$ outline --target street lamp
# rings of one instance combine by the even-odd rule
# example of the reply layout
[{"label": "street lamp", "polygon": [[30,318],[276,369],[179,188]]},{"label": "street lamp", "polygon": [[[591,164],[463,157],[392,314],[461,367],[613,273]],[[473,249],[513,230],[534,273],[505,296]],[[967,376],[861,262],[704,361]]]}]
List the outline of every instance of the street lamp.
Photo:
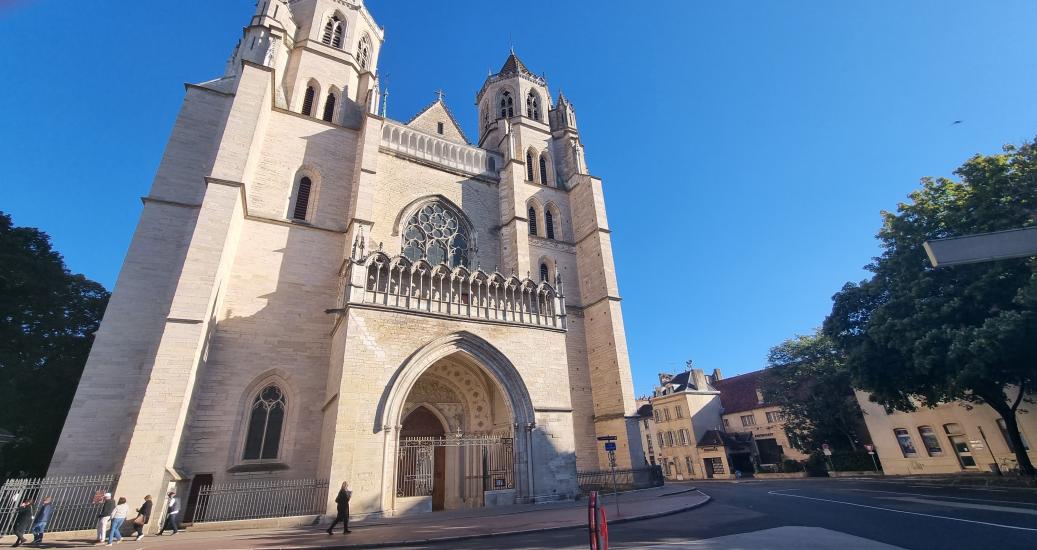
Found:
[{"label": "street lamp", "polygon": [[1037,256],[1037,226],[1024,228],[926,241],[923,246],[933,267],[943,267],[1033,256]]}]

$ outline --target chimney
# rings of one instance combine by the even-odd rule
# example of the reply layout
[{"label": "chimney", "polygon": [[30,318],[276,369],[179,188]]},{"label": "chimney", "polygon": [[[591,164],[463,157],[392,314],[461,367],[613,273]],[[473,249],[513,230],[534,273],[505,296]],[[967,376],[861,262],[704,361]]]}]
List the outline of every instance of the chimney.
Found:
[{"label": "chimney", "polygon": [[708,384],[705,375],[701,369],[691,369],[691,377],[696,390],[703,391],[708,389]]},{"label": "chimney", "polygon": [[723,377],[720,370],[715,368],[713,371],[712,376],[712,381],[716,382],[723,379]]}]

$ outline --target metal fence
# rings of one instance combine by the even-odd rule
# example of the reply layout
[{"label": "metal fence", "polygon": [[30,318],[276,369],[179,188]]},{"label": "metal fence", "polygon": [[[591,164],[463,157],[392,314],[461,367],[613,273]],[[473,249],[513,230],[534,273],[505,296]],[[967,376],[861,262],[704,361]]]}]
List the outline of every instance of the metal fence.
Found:
[{"label": "metal fence", "polygon": [[323,514],[326,510],[327,505],[329,482],[325,479],[294,479],[282,480],[234,482],[210,485],[200,488],[193,522],[205,522]]},{"label": "metal fence", "polygon": [[0,489],[0,533],[5,534],[10,532],[18,506],[22,500],[28,498],[33,500],[33,509],[37,511],[44,497],[51,497],[54,511],[47,525],[47,532],[83,530],[95,528],[99,512],[103,504],[103,494],[112,491],[118,479],[113,475],[96,475],[94,476],[81,476],[7,479]]},{"label": "metal fence", "polygon": [[[615,469],[616,487],[621,491],[651,487],[663,486],[664,481],[661,466],[656,465],[644,468],[620,469]],[[612,470],[598,470],[598,471],[577,472],[578,481],[581,491],[585,492],[594,491],[611,491],[613,487]]]}]

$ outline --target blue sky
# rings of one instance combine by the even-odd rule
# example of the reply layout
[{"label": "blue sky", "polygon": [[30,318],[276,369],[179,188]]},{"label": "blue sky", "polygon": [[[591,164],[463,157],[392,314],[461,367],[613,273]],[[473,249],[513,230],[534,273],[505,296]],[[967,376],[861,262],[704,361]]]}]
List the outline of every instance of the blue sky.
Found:
[{"label": "blue sky", "polygon": [[[511,44],[530,69],[546,73],[553,95],[561,88],[575,104],[591,172],[604,180],[636,389],[646,393],[658,372],[680,368],[689,357],[702,369],[720,368],[727,376],[764,367],[768,348],[820,324],[841,284],[865,277],[862,267],[875,253],[880,210],[893,208],[925,175],[949,175],[964,159],[1037,136],[1036,2],[553,2],[528,0],[520,5],[479,1],[434,2],[370,0],[368,6],[387,34],[379,69],[389,77],[391,118],[406,120],[432,99],[438,87],[470,137],[476,135],[474,97],[489,69],[499,70]],[[255,3],[246,0],[76,3],[47,0],[0,0],[0,31],[6,42],[0,61],[6,100],[0,103],[0,207],[17,223],[47,230],[72,269],[112,287],[183,96],[182,84],[218,77]]]}]

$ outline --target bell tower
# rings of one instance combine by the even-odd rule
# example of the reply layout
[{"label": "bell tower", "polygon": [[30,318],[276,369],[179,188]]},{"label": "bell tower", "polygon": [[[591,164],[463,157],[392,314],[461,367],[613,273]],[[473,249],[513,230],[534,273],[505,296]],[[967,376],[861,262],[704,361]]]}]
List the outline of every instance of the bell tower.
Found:
[{"label": "bell tower", "polygon": [[[537,190],[537,185],[557,187],[556,172],[553,160],[551,128],[548,122],[548,113],[550,109],[550,94],[546,80],[530,71],[512,50],[498,73],[489,75],[475,98],[479,113],[479,146],[502,154],[504,161],[500,174],[501,248],[502,271],[527,277],[538,270],[529,252],[529,235],[536,234],[537,220],[530,221],[528,204]],[[542,159],[544,170],[540,168]]]}]

